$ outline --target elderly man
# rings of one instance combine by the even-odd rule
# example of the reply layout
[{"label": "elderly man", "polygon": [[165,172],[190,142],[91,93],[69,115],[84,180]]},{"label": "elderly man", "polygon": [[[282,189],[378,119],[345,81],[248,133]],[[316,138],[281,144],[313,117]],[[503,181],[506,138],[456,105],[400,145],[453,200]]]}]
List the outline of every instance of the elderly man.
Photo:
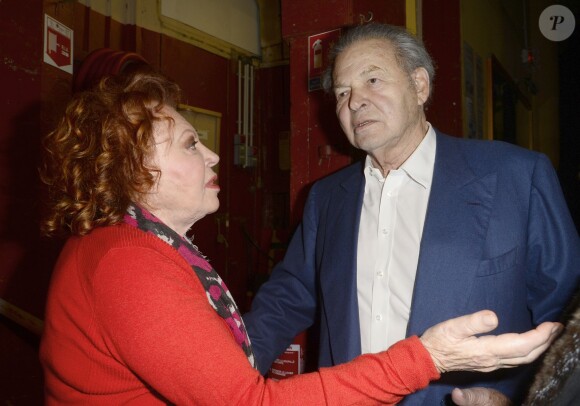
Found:
[{"label": "elderly man", "polygon": [[[284,258],[255,297],[251,311],[245,318],[260,368],[265,371],[298,333],[319,321],[319,367],[344,363],[361,353],[381,351],[406,336],[417,334],[445,319],[483,309],[495,311],[501,323],[495,333],[522,332],[546,320],[557,320],[580,280],[580,242],[552,166],[544,155],[501,142],[467,140],[444,135],[427,122],[424,108],[433,88],[434,68],[430,57],[420,41],[403,29],[387,25],[371,24],[357,27],[343,34],[333,50],[331,68],[324,84],[336,96],[336,112],[345,135],[353,146],[366,152],[366,158],[314,184],[306,204],[301,225],[296,232]],[[403,405],[445,405],[454,387],[492,387],[518,402],[525,391],[525,368],[489,374],[455,373],[404,400]]]}]

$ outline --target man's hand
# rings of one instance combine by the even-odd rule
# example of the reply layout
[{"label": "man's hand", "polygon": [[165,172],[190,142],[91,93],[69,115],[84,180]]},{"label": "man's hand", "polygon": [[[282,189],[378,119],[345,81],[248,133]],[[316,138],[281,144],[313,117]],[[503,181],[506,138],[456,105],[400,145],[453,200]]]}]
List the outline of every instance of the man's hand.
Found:
[{"label": "man's hand", "polygon": [[459,406],[512,406],[512,401],[499,391],[493,389],[476,387],[477,388],[461,389],[456,388],[452,392],[452,399],[455,404]]},{"label": "man's hand", "polygon": [[429,352],[437,368],[441,372],[464,370],[484,372],[488,372],[501,368],[511,368],[519,365],[531,363],[543,353],[562,330],[563,326],[559,323],[553,322],[544,322],[534,329],[521,334],[509,333],[496,336],[492,335],[478,337],[474,335],[490,332],[498,326],[497,316],[492,311],[484,310],[472,314],[448,320],[429,328],[420,338],[423,344]]}]

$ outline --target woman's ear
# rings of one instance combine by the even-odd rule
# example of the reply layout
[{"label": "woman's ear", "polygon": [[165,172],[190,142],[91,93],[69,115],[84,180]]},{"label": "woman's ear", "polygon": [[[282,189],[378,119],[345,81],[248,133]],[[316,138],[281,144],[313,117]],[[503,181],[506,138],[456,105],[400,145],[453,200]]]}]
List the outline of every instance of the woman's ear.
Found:
[{"label": "woman's ear", "polygon": [[421,105],[425,104],[429,97],[430,91],[430,82],[428,73],[425,68],[421,67],[415,69],[415,70],[412,74],[413,83],[414,83],[417,94],[418,104]]}]

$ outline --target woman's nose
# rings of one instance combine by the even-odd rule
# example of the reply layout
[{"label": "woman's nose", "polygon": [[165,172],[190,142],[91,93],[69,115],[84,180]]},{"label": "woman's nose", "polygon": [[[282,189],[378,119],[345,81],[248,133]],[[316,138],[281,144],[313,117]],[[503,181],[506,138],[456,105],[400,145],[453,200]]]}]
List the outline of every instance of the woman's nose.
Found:
[{"label": "woman's nose", "polygon": [[206,162],[207,162],[209,167],[213,167],[213,166],[217,165],[220,159],[219,155],[214,152],[210,149],[206,148],[205,156]]}]

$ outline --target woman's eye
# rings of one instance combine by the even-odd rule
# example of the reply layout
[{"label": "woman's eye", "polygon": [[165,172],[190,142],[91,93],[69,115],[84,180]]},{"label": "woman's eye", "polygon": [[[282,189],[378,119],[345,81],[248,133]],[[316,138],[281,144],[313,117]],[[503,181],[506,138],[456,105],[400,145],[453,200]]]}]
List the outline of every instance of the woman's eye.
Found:
[{"label": "woman's eye", "polygon": [[188,149],[195,150],[196,150],[196,145],[199,141],[194,139],[193,138],[189,144]]}]

